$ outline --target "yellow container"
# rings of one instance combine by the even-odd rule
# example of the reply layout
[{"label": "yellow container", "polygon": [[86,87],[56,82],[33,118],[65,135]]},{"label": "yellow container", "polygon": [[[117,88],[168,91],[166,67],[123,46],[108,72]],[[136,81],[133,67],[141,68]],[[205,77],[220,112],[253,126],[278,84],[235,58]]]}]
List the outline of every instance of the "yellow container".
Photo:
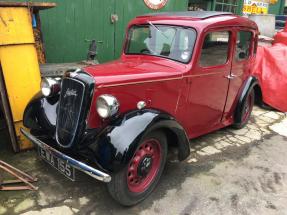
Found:
[{"label": "yellow container", "polygon": [[34,44],[35,42],[33,34],[31,15],[29,9],[24,7],[0,7],[0,60],[10,107],[14,124],[14,127],[20,149],[26,149],[32,146],[30,142],[21,134],[19,130],[22,125],[23,114],[25,108],[32,96],[40,90],[40,83],[41,79],[39,66],[37,57],[37,53]]}]

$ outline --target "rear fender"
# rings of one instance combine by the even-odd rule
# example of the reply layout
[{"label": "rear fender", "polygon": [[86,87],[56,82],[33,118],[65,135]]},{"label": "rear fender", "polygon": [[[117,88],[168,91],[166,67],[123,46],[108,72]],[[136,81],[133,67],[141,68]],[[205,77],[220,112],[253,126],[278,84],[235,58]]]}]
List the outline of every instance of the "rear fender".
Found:
[{"label": "rear fender", "polygon": [[241,92],[241,94],[238,101],[235,111],[234,120],[235,124],[241,122],[241,117],[242,109],[244,108],[244,104],[250,91],[257,85],[258,85],[258,81],[256,77],[252,76],[250,76],[245,82],[244,86]]}]

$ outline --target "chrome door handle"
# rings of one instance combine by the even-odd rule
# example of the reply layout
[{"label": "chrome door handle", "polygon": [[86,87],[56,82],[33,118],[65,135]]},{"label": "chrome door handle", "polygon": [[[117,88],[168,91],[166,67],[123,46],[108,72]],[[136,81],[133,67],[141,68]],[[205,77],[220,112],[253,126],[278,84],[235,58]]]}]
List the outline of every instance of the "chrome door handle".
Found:
[{"label": "chrome door handle", "polygon": [[228,76],[225,76],[225,78],[230,79],[234,79],[234,77],[230,75],[226,75]]},{"label": "chrome door handle", "polygon": [[232,74],[230,74],[224,77],[231,80],[237,77],[237,75],[235,75],[231,73]]}]

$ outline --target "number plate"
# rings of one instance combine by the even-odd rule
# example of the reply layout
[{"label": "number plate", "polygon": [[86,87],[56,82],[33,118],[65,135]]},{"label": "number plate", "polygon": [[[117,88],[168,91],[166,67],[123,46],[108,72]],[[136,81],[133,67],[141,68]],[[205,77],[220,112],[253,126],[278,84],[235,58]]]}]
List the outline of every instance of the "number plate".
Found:
[{"label": "number plate", "polygon": [[41,158],[44,160],[59,171],[61,173],[71,180],[74,181],[75,181],[75,169],[66,161],[57,157],[56,157],[49,152],[44,149],[40,147],[38,147],[38,152]]}]

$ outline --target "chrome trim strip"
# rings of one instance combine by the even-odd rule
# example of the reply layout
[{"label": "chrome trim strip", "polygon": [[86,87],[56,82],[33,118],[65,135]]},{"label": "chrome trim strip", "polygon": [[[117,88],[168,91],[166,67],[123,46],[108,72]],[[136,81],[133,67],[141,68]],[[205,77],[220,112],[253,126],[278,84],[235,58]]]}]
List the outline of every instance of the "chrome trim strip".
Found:
[{"label": "chrome trim strip", "polygon": [[100,85],[96,88],[102,88],[115,87],[119,86],[132,85],[143,84],[147,83],[160,82],[166,81],[177,80],[183,79],[183,77],[181,76],[179,77],[173,78],[161,79],[155,80],[143,81],[137,82],[121,83],[117,84],[105,85]]},{"label": "chrome trim strip", "polygon": [[78,170],[83,172],[88,175],[96,179],[106,183],[111,181],[111,176],[106,173],[105,173],[90,166],[84,163],[74,159],[62,153],[46,144],[32,135],[27,131],[22,128],[20,128],[21,133],[25,136],[31,141],[38,146],[41,147],[57,157],[58,157],[65,160],[72,166]]},{"label": "chrome trim strip", "polygon": [[122,83],[116,84],[104,85],[100,85],[96,88],[104,88],[113,87],[129,85],[135,85],[149,83],[160,82],[176,80],[180,80],[185,78],[202,77],[210,75],[214,75],[223,74],[219,72],[211,72],[209,73],[202,74],[188,75],[173,78],[169,78],[154,80],[143,81],[135,82]]}]

